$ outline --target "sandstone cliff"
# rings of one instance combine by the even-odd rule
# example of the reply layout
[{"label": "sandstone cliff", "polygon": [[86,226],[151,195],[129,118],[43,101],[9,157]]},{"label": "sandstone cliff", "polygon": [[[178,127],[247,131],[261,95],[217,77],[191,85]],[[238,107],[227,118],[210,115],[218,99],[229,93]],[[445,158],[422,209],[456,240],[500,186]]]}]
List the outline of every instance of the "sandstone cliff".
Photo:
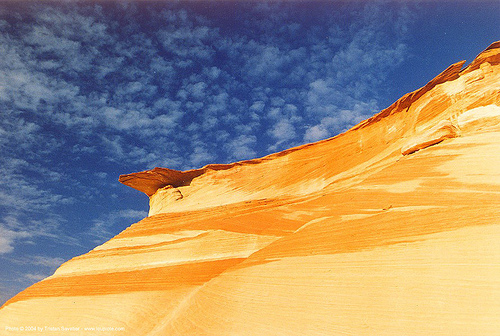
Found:
[{"label": "sandstone cliff", "polygon": [[150,198],[150,215],[90,252],[66,262],[50,277],[25,290],[6,303],[0,310],[0,334],[20,335],[19,331],[5,330],[4,326],[53,326],[43,334],[67,335],[69,331],[57,327],[79,327],[72,334],[97,334],[84,327],[108,328],[106,334],[147,335],[494,335],[500,330],[500,147],[500,42],[495,42],[463,70],[463,62],[452,65],[422,88],[406,95],[386,109],[339,136],[258,159],[182,172],[163,168],[121,176],[121,182],[146,193]]}]

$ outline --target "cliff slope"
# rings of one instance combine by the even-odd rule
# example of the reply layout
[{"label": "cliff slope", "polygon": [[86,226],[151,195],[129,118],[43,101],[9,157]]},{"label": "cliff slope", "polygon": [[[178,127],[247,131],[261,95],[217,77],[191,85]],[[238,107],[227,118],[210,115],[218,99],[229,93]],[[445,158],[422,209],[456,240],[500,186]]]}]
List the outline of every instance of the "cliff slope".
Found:
[{"label": "cliff slope", "polygon": [[23,326],[50,327],[43,334],[67,335],[65,328],[80,328],[71,334],[95,335],[83,328],[106,328],[106,334],[152,335],[495,335],[500,329],[500,124],[500,42],[495,42],[463,70],[463,62],[452,65],[421,89],[406,95],[386,109],[339,136],[258,159],[223,165],[212,165],[184,172],[161,168],[120,176],[121,182],[146,193],[150,198],[150,215],[90,252],[66,262],[50,277],[30,287],[7,302],[0,310],[1,334],[20,335],[19,331],[5,328]]}]

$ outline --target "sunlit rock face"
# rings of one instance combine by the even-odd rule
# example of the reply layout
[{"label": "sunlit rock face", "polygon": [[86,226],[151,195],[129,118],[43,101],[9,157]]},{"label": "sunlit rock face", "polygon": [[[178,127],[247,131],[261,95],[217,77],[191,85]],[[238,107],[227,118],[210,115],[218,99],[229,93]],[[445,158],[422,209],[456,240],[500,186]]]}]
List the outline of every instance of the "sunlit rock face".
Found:
[{"label": "sunlit rock face", "polygon": [[[79,327],[70,334],[96,335],[84,328],[108,328],[105,334],[128,335],[495,335],[500,329],[500,73],[500,45],[497,41],[462,71],[463,61],[451,66],[424,87],[403,97],[388,108],[339,136],[258,159],[227,165],[210,165],[200,169],[183,172],[161,168],[120,177],[120,181],[146,193],[150,198],[150,215],[90,252],[66,262],[50,277],[32,286],[10,300],[0,310],[1,335],[19,335],[20,331],[8,330],[4,326]],[[43,334],[67,335],[68,331],[60,328]]]}]

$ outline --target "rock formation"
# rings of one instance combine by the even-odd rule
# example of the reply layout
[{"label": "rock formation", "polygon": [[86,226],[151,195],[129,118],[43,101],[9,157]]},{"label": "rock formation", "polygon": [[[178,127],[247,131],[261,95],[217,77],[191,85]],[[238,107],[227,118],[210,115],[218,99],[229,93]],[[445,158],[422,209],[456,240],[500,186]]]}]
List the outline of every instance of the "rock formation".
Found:
[{"label": "rock formation", "polygon": [[[454,64],[422,88],[404,96],[385,110],[336,137],[253,160],[224,165],[212,165],[184,172],[162,168],[121,176],[121,182],[146,193],[150,198],[150,215],[88,253],[66,262],[51,276],[15,296],[0,309],[0,334],[19,335],[19,331],[8,329],[23,326],[48,327],[44,334],[68,335],[66,328],[80,328],[71,334],[96,335],[84,328],[106,328],[106,334],[147,335],[495,335],[500,331],[500,83],[500,42],[495,42],[462,71],[464,62]],[[24,334],[38,334],[25,329]]]}]

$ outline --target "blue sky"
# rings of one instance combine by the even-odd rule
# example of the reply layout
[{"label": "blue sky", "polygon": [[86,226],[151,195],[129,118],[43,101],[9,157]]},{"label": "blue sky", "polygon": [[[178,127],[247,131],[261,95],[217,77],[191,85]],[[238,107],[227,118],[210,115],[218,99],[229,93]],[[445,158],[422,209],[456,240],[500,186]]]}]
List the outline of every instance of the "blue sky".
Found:
[{"label": "blue sky", "polygon": [[405,93],[419,88],[452,63],[465,59],[469,61],[499,37],[500,2],[390,2],[250,1],[198,2],[68,1],[39,3],[3,1],[0,7],[0,303],[53,272],[61,263],[102,243],[147,214],[148,201],[145,195],[118,183],[118,175],[160,166],[182,170],[200,167],[209,163],[225,163],[262,156],[294,146],[334,136],[383,109]]}]

